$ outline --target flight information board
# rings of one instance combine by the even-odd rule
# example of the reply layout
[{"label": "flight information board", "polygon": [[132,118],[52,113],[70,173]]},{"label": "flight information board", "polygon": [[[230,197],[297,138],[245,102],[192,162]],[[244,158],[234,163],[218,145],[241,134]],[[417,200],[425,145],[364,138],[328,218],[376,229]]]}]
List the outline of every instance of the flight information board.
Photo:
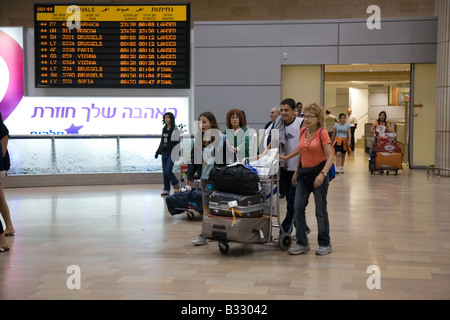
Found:
[{"label": "flight information board", "polygon": [[35,86],[41,88],[53,87],[78,88],[190,88],[190,3],[134,4],[81,4],[73,5],[53,3],[38,3],[34,5],[35,21]]}]

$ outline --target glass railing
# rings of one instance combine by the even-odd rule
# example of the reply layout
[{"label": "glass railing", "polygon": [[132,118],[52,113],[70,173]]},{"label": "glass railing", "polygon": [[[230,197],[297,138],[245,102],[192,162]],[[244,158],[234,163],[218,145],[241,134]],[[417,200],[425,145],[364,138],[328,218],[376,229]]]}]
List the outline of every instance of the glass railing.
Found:
[{"label": "glass railing", "polygon": [[154,155],[160,143],[160,135],[96,135],[65,135],[39,135],[11,136],[8,145],[11,163],[10,175],[43,175],[101,173],[137,173],[162,172],[161,163],[161,157],[155,160]]}]

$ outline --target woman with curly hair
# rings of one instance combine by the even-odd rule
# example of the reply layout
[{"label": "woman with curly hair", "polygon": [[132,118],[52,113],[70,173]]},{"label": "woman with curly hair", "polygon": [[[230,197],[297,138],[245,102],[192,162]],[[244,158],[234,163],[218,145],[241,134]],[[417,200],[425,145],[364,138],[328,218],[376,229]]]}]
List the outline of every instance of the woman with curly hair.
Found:
[{"label": "woman with curly hair", "polygon": [[227,112],[226,119],[226,125],[228,129],[226,131],[227,139],[235,155],[235,161],[241,161],[245,158],[249,158],[249,139],[248,128],[246,125],[246,119],[244,114],[242,110],[236,109],[232,109]]}]

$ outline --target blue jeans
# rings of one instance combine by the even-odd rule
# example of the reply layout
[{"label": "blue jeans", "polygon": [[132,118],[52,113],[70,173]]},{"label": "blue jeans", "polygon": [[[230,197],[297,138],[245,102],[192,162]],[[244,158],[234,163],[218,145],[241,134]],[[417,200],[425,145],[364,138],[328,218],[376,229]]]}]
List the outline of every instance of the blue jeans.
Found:
[{"label": "blue jeans", "polygon": [[[293,229],[294,223],[294,206],[296,194],[296,187],[292,183],[292,178],[295,171],[289,171],[281,168],[282,172],[282,178],[280,182],[280,186],[284,184],[284,189],[286,198],[287,208],[286,215],[281,225],[283,231],[291,235]],[[305,221],[305,230],[308,230],[308,226],[306,224],[306,219]],[[296,222],[294,226],[297,226]]]},{"label": "blue jeans", "polygon": [[295,194],[294,215],[294,219],[296,227],[296,231],[297,243],[304,246],[308,245],[308,240],[306,234],[306,224],[305,211],[311,191],[314,195],[315,205],[315,212],[318,229],[318,242],[319,246],[330,246],[329,226],[329,222],[327,208],[327,194],[329,183],[328,177],[325,178],[321,186],[315,188],[312,184],[305,181],[299,175]]},{"label": "blue jeans", "polygon": [[178,188],[179,184],[179,182],[172,170],[173,170],[174,163],[173,162],[171,158],[171,154],[163,152],[162,155],[162,165],[163,175],[164,187],[164,191],[170,192],[170,185],[171,183],[174,187]]}]

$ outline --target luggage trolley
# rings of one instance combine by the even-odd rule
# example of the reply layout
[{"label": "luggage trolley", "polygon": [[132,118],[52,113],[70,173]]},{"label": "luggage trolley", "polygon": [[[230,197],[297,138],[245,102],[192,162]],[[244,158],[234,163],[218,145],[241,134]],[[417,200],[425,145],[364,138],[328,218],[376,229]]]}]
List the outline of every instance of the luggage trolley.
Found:
[{"label": "luggage trolley", "polygon": [[[209,239],[218,242],[219,251],[223,254],[229,253],[229,242],[235,242],[245,244],[254,244],[277,245],[283,250],[287,250],[290,248],[292,241],[291,235],[282,231],[279,236],[273,237],[273,228],[281,228],[281,220],[279,206],[279,170],[273,170],[278,168],[278,161],[277,157],[272,155],[271,161],[264,166],[255,165],[250,167],[257,171],[263,188],[262,193],[265,200],[261,203],[259,208],[262,213],[261,217],[239,217],[239,215],[234,213],[232,217],[215,216],[214,213],[221,209],[227,210],[227,208],[215,201],[210,200],[210,216],[203,216],[203,227],[202,233]],[[242,216],[248,216],[251,214],[246,212],[243,206],[237,205],[235,207],[237,211],[243,211]],[[274,224],[273,218],[277,216],[277,223]],[[249,203],[249,207],[256,207]],[[276,148],[273,152],[277,152]],[[236,197],[241,197],[237,194]]]},{"label": "luggage trolley", "polygon": [[403,143],[396,141],[396,135],[394,134],[389,141],[387,134],[384,140],[378,135],[375,136],[372,143],[369,154],[369,172],[373,174],[378,171],[382,175],[385,170],[388,176],[390,172],[394,172],[396,176],[399,170],[403,170],[403,166],[402,162],[403,158]]}]

